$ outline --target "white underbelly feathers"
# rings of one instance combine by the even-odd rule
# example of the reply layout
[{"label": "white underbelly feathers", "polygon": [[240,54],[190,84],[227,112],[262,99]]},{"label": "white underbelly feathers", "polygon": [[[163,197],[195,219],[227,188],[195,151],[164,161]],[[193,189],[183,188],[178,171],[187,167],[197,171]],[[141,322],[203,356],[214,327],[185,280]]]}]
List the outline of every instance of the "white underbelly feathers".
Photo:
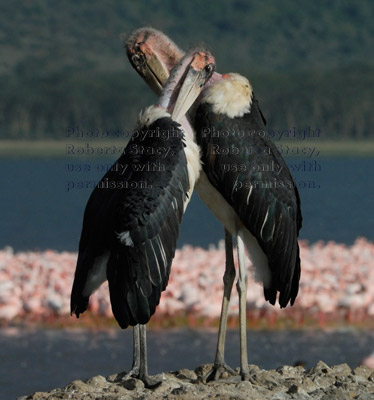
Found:
[{"label": "white underbelly feathers", "polygon": [[195,186],[196,191],[201,199],[210,209],[232,235],[236,236],[237,227],[242,230],[244,238],[244,242],[248,252],[248,255],[254,266],[255,280],[263,283],[264,287],[269,287],[271,278],[271,274],[267,257],[259,245],[257,240],[244,225],[231,206],[210,182],[204,171],[201,171],[199,179]]}]

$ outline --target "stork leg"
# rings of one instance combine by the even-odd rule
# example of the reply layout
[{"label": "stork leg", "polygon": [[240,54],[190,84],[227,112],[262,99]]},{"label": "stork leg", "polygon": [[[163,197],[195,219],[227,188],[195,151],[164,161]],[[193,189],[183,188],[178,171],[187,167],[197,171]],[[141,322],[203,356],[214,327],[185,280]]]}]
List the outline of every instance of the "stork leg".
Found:
[{"label": "stork leg", "polygon": [[249,380],[249,372],[247,350],[246,331],[247,327],[246,320],[246,308],[247,286],[248,278],[245,263],[244,246],[243,233],[239,227],[237,227],[237,246],[238,254],[239,274],[239,278],[237,282],[237,288],[239,296],[239,312],[240,334],[240,373],[242,380]]},{"label": "stork leg", "polygon": [[146,330],[146,325],[139,324],[134,327],[133,332],[133,347],[134,345],[133,354],[133,363],[131,371],[125,376],[125,380],[132,377],[142,380],[146,388],[154,388],[158,386],[162,383],[162,380],[158,380],[149,376],[148,372],[147,355]]},{"label": "stork leg", "polygon": [[146,325],[140,325],[140,358],[139,377],[143,382],[147,388],[154,388],[158,386],[162,383],[162,380],[158,380],[149,376],[148,373],[147,351],[146,332]]},{"label": "stork leg", "polygon": [[133,361],[131,370],[125,375],[124,380],[128,379],[132,377],[138,377],[139,375],[140,361],[140,326],[139,324],[133,327]]},{"label": "stork leg", "polygon": [[235,270],[233,254],[232,235],[225,228],[225,247],[226,259],[225,272],[223,277],[224,287],[224,295],[222,301],[221,313],[218,336],[218,340],[214,365],[211,371],[205,376],[204,381],[211,381],[218,380],[226,370],[233,375],[236,372],[224,362],[224,352],[226,333],[227,329],[228,309],[233,285],[235,278]]}]

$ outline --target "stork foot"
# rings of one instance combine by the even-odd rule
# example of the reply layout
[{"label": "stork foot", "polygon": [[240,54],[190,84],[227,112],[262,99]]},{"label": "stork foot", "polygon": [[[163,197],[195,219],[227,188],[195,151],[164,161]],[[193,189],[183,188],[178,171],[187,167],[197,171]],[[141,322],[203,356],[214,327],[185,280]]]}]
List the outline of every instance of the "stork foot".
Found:
[{"label": "stork foot", "polygon": [[162,379],[157,379],[156,377],[152,377],[148,375],[142,375],[144,376],[139,376],[138,379],[139,379],[144,383],[145,387],[149,389],[153,389],[161,385],[162,381]]},{"label": "stork foot", "polygon": [[133,378],[139,378],[140,372],[140,371],[139,367],[133,367],[129,372],[122,377],[123,382],[124,381]]},{"label": "stork foot", "polygon": [[221,363],[223,364],[214,364],[214,365],[210,371],[204,376],[203,381],[205,383],[211,381],[216,381],[229,378],[230,376],[234,376],[238,374],[229,366],[225,363]]},{"label": "stork foot", "polygon": [[162,383],[162,379],[158,379],[154,377],[152,377],[148,375],[141,374],[138,367],[134,367],[130,371],[120,378],[121,382],[124,382],[129,381],[132,379],[136,379],[141,380],[146,388],[151,389],[158,387]]},{"label": "stork foot", "polygon": [[250,381],[250,375],[248,370],[246,371],[240,371],[239,376],[240,374],[241,380],[242,381]]}]

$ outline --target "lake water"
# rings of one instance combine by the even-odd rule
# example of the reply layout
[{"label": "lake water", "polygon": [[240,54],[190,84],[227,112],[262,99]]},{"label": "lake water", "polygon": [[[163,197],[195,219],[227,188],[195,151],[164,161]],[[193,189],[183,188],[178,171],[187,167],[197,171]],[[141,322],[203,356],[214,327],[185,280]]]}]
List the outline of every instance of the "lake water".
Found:
[{"label": "lake water", "polygon": [[[12,328],[1,328],[0,333],[0,354],[1,364],[0,385],[0,398],[6,400],[37,391],[47,391],[57,387],[62,387],[76,379],[85,379],[98,375],[106,376],[130,369],[132,358],[132,330],[112,330],[95,332],[84,330],[27,330]],[[329,332],[317,331],[248,331],[248,353],[249,363],[256,364],[265,369],[271,369],[283,365],[292,365],[298,361],[304,361],[306,369],[312,367],[321,359],[329,365],[347,363],[351,368],[355,368],[361,360],[373,351],[374,334],[366,331],[348,330]],[[216,330],[200,330],[177,329],[165,331],[148,331],[148,343],[149,371],[153,374],[185,368],[194,369],[201,364],[213,362],[217,335]],[[233,367],[239,367],[239,338],[237,330],[230,330],[227,335],[226,346],[226,362]]]},{"label": "lake water", "polygon": [[[79,188],[83,181],[88,186],[102,177],[105,168],[111,165],[113,159],[4,159],[0,161],[0,177],[1,185],[0,208],[2,212],[0,235],[0,249],[8,244],[16,250],[50,249],[76,251],[78,244],[84,207],[93,188]],[[84,379],[98,374],[107,375],[129,369],[132,355],[131,330],[113,330],[96,332],[81,330],[26,330],[3,327],[0,331],[0,399],[10,399],[36,391],[43,391],[63,386],[75,379]],[[301,238],[313,242],[321,239],[350,244],[360,235],[373,240],[374,212],[373,158],[321,158],[314,159],[288,158],[288,163],[299,171],[293,173],[299,184],[304,221]],[[302,360],[308,369],[320,359],[329,364],[347,363],[353,368],[366,356],[373,351],[374,337],[372,333],[351,330],[327,333],[320,331],[249,332],[248,341],[249,360],[263,368],[272,368]],[[149,332],[149,367],[152,374],[180,368],[193,368],[204,363],[212,362],[215,353],[216,331],[171,330]],[[208,247],[210,243],[217,243],[223,236],[223,229],[198,198],[194,196],[183,220],[179,245],[190,244]],[[229,331],[227,341],[227,362],[235,368],[239,363],[239,339],[236,331]]]},{"label": "lake water", "polygon": [[[110,167],[115,157],[110,158],[22,159],[4,159],[0,161],[0,179],[1,185],[0,208],[2,212],[0,235],[0,248],[10,244],[15,250],[24,250],[47,249],[76,251],[80,234],[83,212],[94,183],[102,177],[106,168]],[[291,157],[286,160],[295,171],[293,173],[300,188],[304,221],[300,237],[313,242],[321,239],[350,244],[360,235],[373,240],[374,215],[373,211],[374,197],[373,173],[374,169],[374,158],[304,158]],[[223,228],[200,200],[194,195],[185,215],[181,229],[179,245],[188,244],[207,247],[223,238]]]}]

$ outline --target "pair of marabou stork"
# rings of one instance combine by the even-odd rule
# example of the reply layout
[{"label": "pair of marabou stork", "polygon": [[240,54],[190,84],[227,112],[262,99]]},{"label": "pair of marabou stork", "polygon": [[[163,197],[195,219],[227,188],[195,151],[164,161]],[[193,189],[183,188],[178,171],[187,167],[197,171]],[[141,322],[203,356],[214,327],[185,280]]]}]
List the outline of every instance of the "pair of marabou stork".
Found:
[{"label": "pair of marabou stork", "polygon": [[[294,303],[298,290],[300,275],[299,249],[297,239],[302,220],[299,195],[289,170],[274,144],[265,135],[265,121],[248,80],[236,73],[221,75],[216,73],[214,59],[207,50],[197,49],[184,54],[166,35],[151,28],[142,28],[132,33],[126,43],[127,54],[132,65],[153,90],[161,96],[157,106],[150,107],[140,116],[139,125],[143,131],[162,129],[174,132],[165,142],[151,135],[140,144],[154,148],[153,156],[124,153],[117,162],[131,166],[149,161],[163,163],[166,173],[138,172],[136,168],[127,168],[126,176],[120,176],[115,167],[102,178],[119,183],[124,180],[143,183],[129,189],[110,189],[97,186],[90,197],[85,211],[77,265],[71,300],[71,312],[78,316],[87,309],[89,296],[108,278],[113,313],[121,327],[134,326],[134,356],[132,368],[128,375],[141,378],[148,387],[158,383],[148,376],[147,368],[145,326],[153,313],[167,284],[182,216],[194,189],[225,227],[226,263],[224,277],[224,291],[215,364],[206,379],[218,379],[224,370],[235,372],[223,362],[228,306],[235,277],[232,235],[236,237],[238,256],[239,274],[237,285],[239,297],[240,345],[240,377],[244,380],[249,378],[246,338],[246,308],[247,274],[244,251],[245,246],[254,266],[256,279],[263,283],[265,299],[274,305],[277,298],[281,307]],[[173,149],[166,158],[161,154],[165,144]],[[139,141],[140,135],[134,135],[128,146]]]}]

